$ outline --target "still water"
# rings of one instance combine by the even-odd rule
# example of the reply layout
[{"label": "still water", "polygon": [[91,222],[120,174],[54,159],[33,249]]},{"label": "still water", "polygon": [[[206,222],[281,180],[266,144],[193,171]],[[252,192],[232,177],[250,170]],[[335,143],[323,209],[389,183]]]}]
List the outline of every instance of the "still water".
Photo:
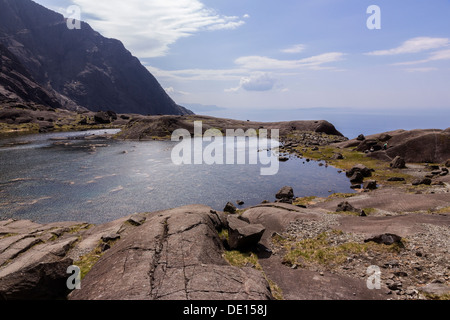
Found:
[{"label": "still water", "polygon": [[[172,162],[171,154],[176,142],[166,141],[151,141],[147,142],[100,140],[101,131],[41,134],[0,140],[0,219],[28,219],[42,223],[61,221],[85,221],[91,223],[104,223],[138,212],[151,212],[191,204],[204,204],[221,211],[228,201],[244,200],[244,207],[259,204],[264,200],[275,201],[275,195],[280,188],[287,185],[292,186],[297,197],[312,196],[325,196],[337,192],[352,192],[348,178],[333,167],[319,166],[317,162],[308,162],[296,158],[280,163],[278,174],[271,176],[260,175],[261,165],[176,165]],[[96,136],[88,141],[75,139],[85,135]]]}]

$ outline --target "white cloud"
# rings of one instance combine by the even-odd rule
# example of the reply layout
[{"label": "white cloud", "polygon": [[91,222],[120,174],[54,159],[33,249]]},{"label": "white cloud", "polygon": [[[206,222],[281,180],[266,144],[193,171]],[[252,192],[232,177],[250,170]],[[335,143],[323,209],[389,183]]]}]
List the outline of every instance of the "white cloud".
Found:
[{"label": "white cloud", "polygon": [[241,78],[239,86],[234,88],[226,89],[225,92],[236,92],[242,89],[246,91],[258,91],[260,92],[265,91],[269,91],[273,89],[276,82],[276,80],[271,74],[267,73],[258,73],[250,76],[244,77]]},{"label": "white cloud", "polygon": [[417,37],[408,40],[398,47],[393,49],[385,50],[374,51],[366,54],[371,55],[379,56],[394,55],[403,54],[416,53],[437,49],[450,45],[450,38],[443,38],[421,37]]},{"label": "white cloud", "polygon": [[306,48],[306,46],[302,44],[298,44],[291,47],[281,50],[281,52],[291,54],[299,53],[303,52]]},{"label": "white cloud", "polygon": [[124,42],[125,46],[140,58],[158,57],[167,54],[170,45],[181,39],[202,31],[208,31],[234,29],[246,23],[237,16],[225,16],[206,6],[198,0],[153,0],[149,1],[139,0],[130,0],[126,1],[120,0],[99,1],[85,0],[72,0],[74,4],[79,5],[83,15],[93,28],[107,37],[116,38]]},{"label": "white cloud", "polygon": [[181,95],[185,96],[186,95],[190,95],[190,93],[182,91],[175,90],[173,87],[169,87],[164,89],[169,95],[173,94],[174,95]]},{"label": "white cloud", "polygon": [[345,55],[344,53],[336,52],[330,52],[298,60],[282,60],[259,56],[248,56],[239,58],[235,60],[235,63],[239,65],[243,68],[254,70],[270,70],[279,69],[289,70],[305,68],[314,69],[316,70],[326,68],[321,65],[333,62],[341,61]]},{"label": "white cloud", "polygon": [[409,68],[404,70],[411,73],[419,72],[423,73],[428,72],[439,70],[437,68],[429,67],[426,67],[422,68]]},{"label": "white cloud", "polygon": [[246,19],[250,18],[250,15],[249,14],[245,14],[244,13],[243,18]]},{"label": "white cloud", "polygon": [[407,65],[413,65],[426,63],[434,61],[446,60],[450,60],[450,49],[445,49],[447,50],[441,50],[431,53],[427,59],[417,60],[413,61],[401,62],[393,64],[392,65],[400,66]]}]

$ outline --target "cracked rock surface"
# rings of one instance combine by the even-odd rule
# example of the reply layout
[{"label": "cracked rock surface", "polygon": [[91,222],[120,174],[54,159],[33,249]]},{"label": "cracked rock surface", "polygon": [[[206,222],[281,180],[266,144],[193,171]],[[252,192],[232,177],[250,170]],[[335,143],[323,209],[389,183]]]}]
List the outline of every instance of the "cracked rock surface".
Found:
[{"label": "cracked rock surface", "polygon": [[72,292],[68,298],[78,300],[112,299],[159,300],[260,300],[272,298],[268,284],[261,272],[250,268],[239,268],[230,266],[222,257],[223,247],[216,230],[222,228],[222,222],[218,215],[211,213],[211,208],[200,205],[194,205],[146,215],[146,222],[127,235],[104,255],[82,281],[82,289]]}]

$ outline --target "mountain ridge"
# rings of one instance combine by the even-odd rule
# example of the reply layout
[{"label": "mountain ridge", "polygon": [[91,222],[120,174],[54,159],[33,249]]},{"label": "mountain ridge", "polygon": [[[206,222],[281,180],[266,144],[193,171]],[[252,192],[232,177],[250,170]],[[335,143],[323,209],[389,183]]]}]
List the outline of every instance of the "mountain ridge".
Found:
[{"label": "mountain ridge", "polygon": [[29,0],[0,0],[0,41],[21,63],[36,82],[59,99],[65,108],[70,109],[80,106],[95,111],[105,111],[110,110],[120,113],[153,114],[163,114],[176,115],[191,114],[192,112],[176,104],[167,94],[152,74],[124,46],[119,40],[106,38],[94,30],[86,22],[81,22],[81,29],[68,30],[64,16]]}]

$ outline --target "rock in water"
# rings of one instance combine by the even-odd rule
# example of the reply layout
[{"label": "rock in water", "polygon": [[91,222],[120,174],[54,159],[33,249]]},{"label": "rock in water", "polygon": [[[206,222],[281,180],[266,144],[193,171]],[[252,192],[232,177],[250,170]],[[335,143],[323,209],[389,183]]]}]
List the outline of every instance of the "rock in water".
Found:
[{"label": "rock in water", "polygon": [[373,190],[377,189],[377,181],[375,180],[369,180],[365,182],[364,181],[363,188],[364,189],[369,190]]},{"label": "rock in water", "polygon": [[294,192],[292,187],[286,186],[285,186],[276,194],[276,198],[279,199],[293,199],[294,197]]},{"label": "rock in water", "polygon": [[223,211],[229,213],[233,214],[236,213],[237,209],[234,204],[233,204],[230,202],[228,202],[225,207]]},{"label": "rock in water", "polygon": [[233,216],[229,216],[228,218],[229,238],[228,242],[230,249],[235,250],[245,250],[250,249],[254,247],[258,244],[262,237],[265,231],[264,225],[256,224],[250,224],[238,218]]},{"label": "rock in water", "polygon": [[364,177],[361,173],[361,172],[358,171],[354,173],[350,178],[350,182],[354,184],[362,183],[364,179]]},{"label": "rock in water", "polygon": [[361,173],[363,177],[370,177],[372,174],[372,170],[361,164],[357,164],[349,170],[346,174],[349,177],[353,176],[356,172],[360,172]]},{"label": "rock in water", "polygon": [[396,157],[395,157],[393,161],[390,163],[390,167],[393,168],[402,169],[406,168],[406,163],[404,159],[402,157],[398,156]]}]

